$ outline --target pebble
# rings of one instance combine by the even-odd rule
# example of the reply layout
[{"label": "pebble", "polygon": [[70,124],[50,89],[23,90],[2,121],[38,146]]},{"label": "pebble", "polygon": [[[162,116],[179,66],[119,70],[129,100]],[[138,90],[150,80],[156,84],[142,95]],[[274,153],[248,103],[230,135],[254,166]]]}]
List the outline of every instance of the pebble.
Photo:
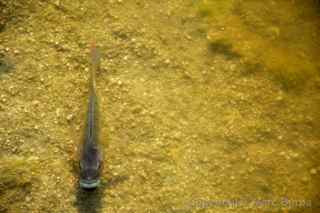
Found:
[{"label": "pebble", "polygon": [[277,96],[276,99],[278,101],[282,101],[283,99],[283,97],[281,96]]},{"label": "pebble", "polygon": [[303,177],[302,180],[305,184],[306,183],[308,182],[308,178],[307,177]]},{"label": "pebble", "polygon": [[269,35],[271,38],[275,38],[279,37],[280,33],[280,28],[275,26],[270,26],[272,27],[268,27],[266,30]]},{"label": "pebble", "polygon": [[231,64],[229,68],[230,68],[231,71],[234,71],[236,69],[236,65],[235,64]]},{"label": "pebble", "polygon": [[67,121],[71,121],[73,119],[74,115],[72,114],[70,114],[66,117]]},{"label": "pebble", "polygon": [[18,50],[14,50],[13,53],[17,55],[21,52]]},{"label": "pebble", "polygon": [[299,154],[297,153],[293,153],[290,155],[294,158],[298,158],[299,156]]},{"label": "pebble", "polygon": [[170,59],[166,59],[164,63],[167,65],[171,64],[170,63]]},{"label": "pebble", "polygon": [[249,173],[253,173],[251,172],[255,171],[254,167],[250,167],[248,171]]},{"label": "pebble", "polygon": [[31,197],[29,196],[27,196],[25,200],[26,202],[30,202],[31,201]]},{"label": "pebble", "polygon": [[56,116],[59,117],[60,117],[61,113],[61,109],[59,108],[57,108],[56,111]]},{"label": "pebble", "polygon": [[39,102],[41,101],[36,100],[32,101],[32,104],[36,106],[37,106],[41,103]]},{"label": "pebble", "polygon": [[317,170],[313,168],[313,169],[310,170],[310,174],[314,175],[317,174]]}]

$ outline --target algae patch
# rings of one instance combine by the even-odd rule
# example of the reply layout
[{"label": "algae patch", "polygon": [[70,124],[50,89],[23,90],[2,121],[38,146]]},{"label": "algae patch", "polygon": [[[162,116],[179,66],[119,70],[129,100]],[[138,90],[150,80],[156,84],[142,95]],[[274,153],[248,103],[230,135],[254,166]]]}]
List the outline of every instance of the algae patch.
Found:
[{"label": "algae patch", "polygon": [[19,208],[21,203],[25,200],[26,196],[31,192],[32,182],[32,178],[31,171],[32,165],[28,162],[27,162],[22,159],[5,158],[0,160],[0,212],[7,212],[5,211],[13,212],[17,212],[16,208]]},{"label": "algae patch", "polygon": [[209,49],[211,53],[216,54],[224,55],[226,58],[227,59],[234,59],[239,58],[241,57],[239,53],[235,52],[233,49],[232,43],[229,42],[224,40],[218,40],[214,41],[211,41],[209,44]]},{"label": "algae patch", "polygon": [[5,30],[9,23],[15,23],[13,22],[23,21],[26,17],[30,16],[31,13],[35,11],[37,3],[37,1],[33,0],[26,0],[28,1],[22,0],[17,0],[13,1],[0,1],[0,32]]},{"label": "algae patch", "polygon": [[[308,2],[266,2],[254,0],[248,1],[236,1],[228,0],[224,1],[212,0],[204,0],[198,2],[198,11],[208,24],[207,37],[210,46],[209,51],[229,56],[241,55],[241,60],[247,64],[260,64],[267,75],[285,90],[295,90],[302,89],[309,85],[311,86],[316,85],[320,78],[319,69],[319,48],[320,44],[317,38],[319,35],[318,12],[314,7],[314,3]],[[249,73],[259,73],[250,69]],[[219,13],[215,10],[222,8]],[[235,59],[240,57],[231,57]]]},{"label": "algae patch", "polygon": [[9,72],[10,70],[14,68],[13,64],[8,57],[5,56],[0,53],[0,74]]},{"label": "algae patch", "polygon": [[214,1],[210,0],[204,0],[196,2],[196,6],[198,7],[199,14],[204,17],[213,17],[219,20],[219,19],[223,19],[232,12],[232,9],[234,4],[234,0],[218,0]]}]

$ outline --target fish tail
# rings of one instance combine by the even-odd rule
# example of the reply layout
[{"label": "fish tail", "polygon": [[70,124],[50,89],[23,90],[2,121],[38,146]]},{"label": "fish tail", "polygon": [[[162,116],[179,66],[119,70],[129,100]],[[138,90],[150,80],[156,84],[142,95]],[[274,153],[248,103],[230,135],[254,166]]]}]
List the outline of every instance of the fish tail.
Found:
[{"label": "fish tail", "polygon": [[91,46],[91,54],[90,52],[91,60],[90,78],[90,88],[93,90],[91,91],[95,91],[96,85],[96,73],[100,68],[100,52],[98,48],[94,42],[93,42]]}]

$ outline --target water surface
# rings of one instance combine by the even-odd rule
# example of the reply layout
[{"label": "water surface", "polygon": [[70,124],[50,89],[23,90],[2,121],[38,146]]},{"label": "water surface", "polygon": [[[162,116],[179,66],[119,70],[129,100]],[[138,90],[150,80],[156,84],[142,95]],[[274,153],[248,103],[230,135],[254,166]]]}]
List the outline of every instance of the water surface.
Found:
[{"label": "water surface", "polygon": [[[248,0],[158,1],[137,0],[81,1],[22,1],[0,2],[0,148],[0,212],[311,212],[319,212],[319,153],[320,131],[319,22],[320,8],[315,0],[271,1]],[[97,75],[101,129],[100,135],[104,158],[104,168],[102,178],[102,187],[93,192],[83,192],[78,187],[78,150],[83,135],[88,89],[89,47],[94,40],[102,52],[101,70]]]}]

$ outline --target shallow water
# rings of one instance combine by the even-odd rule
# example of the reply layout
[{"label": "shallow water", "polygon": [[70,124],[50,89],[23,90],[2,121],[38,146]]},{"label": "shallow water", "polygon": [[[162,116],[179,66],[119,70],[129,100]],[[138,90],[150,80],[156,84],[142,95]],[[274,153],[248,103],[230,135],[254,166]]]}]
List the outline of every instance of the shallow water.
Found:
[{"label": "shallow water", "polygon": [[[27,2],[17,0],[8,2],[0,1],[0,134],[0,212],[312,212],[319,212],[320,136],[320,98],[319,25],[320,7],[316,0],[261,1],[257,0],[149,1],[145,0],[73,1],[31,0]],[[102,54],[101,69],[97,76],[97,82],[100,112],[100,142],[102,146],[104,165],[101,187],[97,191],[87,192],[78,189],[78,149],[82,141],[88,91],[89,46],[94,41],[100,47]]]}]

